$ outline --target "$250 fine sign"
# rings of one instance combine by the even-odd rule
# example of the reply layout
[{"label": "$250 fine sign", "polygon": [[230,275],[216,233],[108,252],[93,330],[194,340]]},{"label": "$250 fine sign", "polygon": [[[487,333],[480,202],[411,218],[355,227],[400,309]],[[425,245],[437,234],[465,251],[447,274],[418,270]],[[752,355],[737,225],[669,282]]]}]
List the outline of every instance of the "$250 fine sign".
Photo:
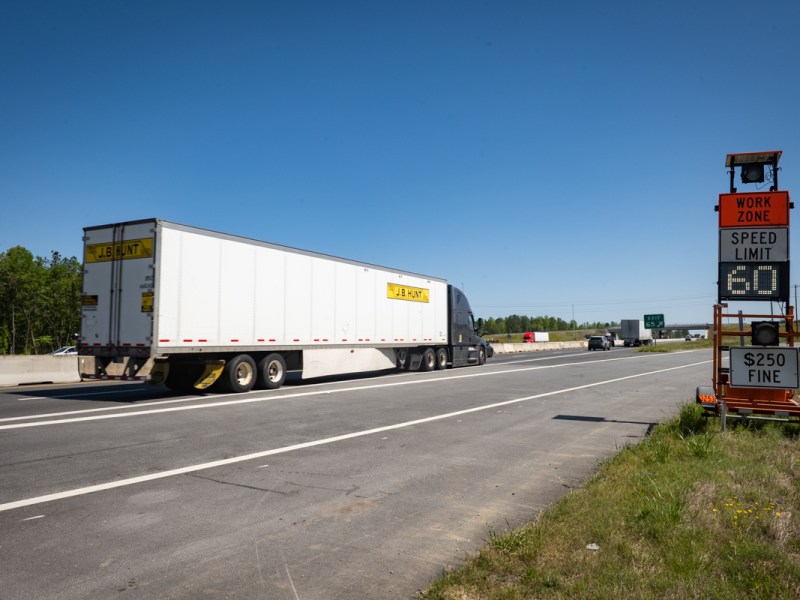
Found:
[{"label": "$250 fine sign", "polygon": [[732,387],[761,388],[772,388],[795,389],[800,387],[800,382],[798,378],[798,348],[730,347],[730,381]]}]

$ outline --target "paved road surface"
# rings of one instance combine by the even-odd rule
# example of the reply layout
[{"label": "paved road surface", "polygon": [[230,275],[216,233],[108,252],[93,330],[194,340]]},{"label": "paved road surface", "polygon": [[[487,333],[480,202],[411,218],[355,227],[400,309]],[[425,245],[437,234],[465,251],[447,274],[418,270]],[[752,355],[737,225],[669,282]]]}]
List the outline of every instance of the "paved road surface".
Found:
[{"label": "paved road surface", "polygon": [[440,573],[483,545],[491,533],[532,520],[544,507],[587,479],[601,459],[642,438],[653,423],[670,418],[710,377],[710,350],[657,354],[617,348],[609,352],[564,351],[497,357],[484,366],[429,373],[399,373],[285,386],[282,390],[239,395],[175,396],[161,388],[131,384],[28,387],[0,390],[0,557],[3,600],[112,598],[161,599],[229,598],[281,600],[411,598]]}]

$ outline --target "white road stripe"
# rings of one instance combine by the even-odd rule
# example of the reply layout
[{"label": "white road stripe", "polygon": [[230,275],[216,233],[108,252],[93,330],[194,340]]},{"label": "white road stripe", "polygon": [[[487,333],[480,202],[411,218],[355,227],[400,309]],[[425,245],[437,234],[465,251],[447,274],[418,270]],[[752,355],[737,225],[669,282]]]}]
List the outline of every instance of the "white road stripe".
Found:
[{"label": "white road stripe", "polygon": [[598,386],[707,364],[712,361],[702,361],[694,363],[647,372],[553,391],[429,417],[352,433],[345,434],[288,446],[190,466],[75,489],[6,503],[0,505],[0,512],[26,507],[39,504],[137,484],[223,466],[333,443],[437,421],[463,415],[510,405]]},{"label": "white road stripe", "polygon": [[[329,394],[377,389],[397,386],[444,382],[456,379],[502,375],[506,376],[510,373],[520,373],[535,370],[562,368],[572,366],[585,366],[598,363],[642,358],[635,355],[594,361],[590,363],[582,362],[565,363],[557,365],[536,366],[497,371],[487,371],[483,370],[462,374],[394,382],[321,391],[317,389],[295,393],[277,395],[273,393],[263,396],[241,398],[241,394],[232,394],[236,399],[198,404],[190,406],[184,406],[138,410],[132,412],[96,415],[1,425],[0,430],[18,429],[60,424],[74,423],[184,411],[293,398],[299,398],[322,393]],[[50,417],[72,415],[80,413],[114,410],[122,408],[142,408],[141,406],[107,407],[82,411],[71,411],[60,413],[0,419],[0,422],[6,422],[35,419],[46,419]],[[184,398],[171,401],[151,403],[160,406],[170,403],[197,401],[197,398]],[[658,354],[648,358],[661,358],[666,354]]]},{"label": "white road stripe", "polygon": [[[196,397],[181,398],[169,400],[157,400],[124,405],[67,411],[4,418],[0,418],[0,422],[9,422],[90,413],[138,409],[144,406],[173,404],[197,401],[203,399]],[[80,398],[91,396],[124,393],[139,393],[140,389],[127,390],[119,389],[120,390],[61,395],[46,397],[26,397],[16,401]],[[504,365],[549,360],[572,356],[587,356],[583,353],[574,353],[530,359],[525,359],[510,361],[492,366],[500,367]],[[240,398],[242,394],[214,394],[215,399],[233,396]],[[306,389],[316,385],[330,385],[328,384],[307,384],[303,386]],[[408,376],[403,374],[398,376]],[[280,392],[271,392],[275,394]]]},{"label": "white road stripe", "polygon": [[35,396],[20,398],[16,401],[46,400],[76,398],[80,398],[82,399],[90,396],[103,395],[107,395],[112,392],[116,395],[124,393],[137,393],[141,392],[141,388],[131,389],[125,389],[121,387],[119,388],[112,391],[114,392],[108,390],[100,392],[82,393],[59,395],[49,396]]}]

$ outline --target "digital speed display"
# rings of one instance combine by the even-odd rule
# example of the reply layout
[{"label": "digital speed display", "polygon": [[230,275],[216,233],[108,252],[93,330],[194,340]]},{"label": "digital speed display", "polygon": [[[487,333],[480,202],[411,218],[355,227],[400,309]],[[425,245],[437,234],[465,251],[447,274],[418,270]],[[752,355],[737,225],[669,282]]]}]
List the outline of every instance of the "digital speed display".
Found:
[{"label": "digital speed display", "polygon": [[772,300],[789,302],[789,261],[781,262],[719,262],[718,298],[720,302],[728,300]]}]

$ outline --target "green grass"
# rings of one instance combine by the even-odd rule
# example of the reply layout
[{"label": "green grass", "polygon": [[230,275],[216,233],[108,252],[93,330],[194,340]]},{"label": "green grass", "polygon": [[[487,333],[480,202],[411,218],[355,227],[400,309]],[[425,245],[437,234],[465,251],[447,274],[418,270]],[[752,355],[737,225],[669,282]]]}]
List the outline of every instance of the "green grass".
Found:
[{"label": "green grass", "polygon": [[[795,425],[739,423],[721,433],[717,419],[707,424],[695,404],[685,406],[676,420],[657,427],[643,443],[627,448],[602,465],[592,480],[542,513],[535,522],[513,531],[490,534],[489,543],[461,568],[445,574],[421,595],[428,600],[503,600],[537,598],[731,598],[800,598],[800,452]],[[586,549],[596,543],[598,550]]]},{"label": "green grass", "polygon": [[713,340],[707,339],[699,339],[689,342],[658,342],[655,344],[648,346],[642,346],[638,348],[638,352],[671,352],[709,348],[713,348]]}]

